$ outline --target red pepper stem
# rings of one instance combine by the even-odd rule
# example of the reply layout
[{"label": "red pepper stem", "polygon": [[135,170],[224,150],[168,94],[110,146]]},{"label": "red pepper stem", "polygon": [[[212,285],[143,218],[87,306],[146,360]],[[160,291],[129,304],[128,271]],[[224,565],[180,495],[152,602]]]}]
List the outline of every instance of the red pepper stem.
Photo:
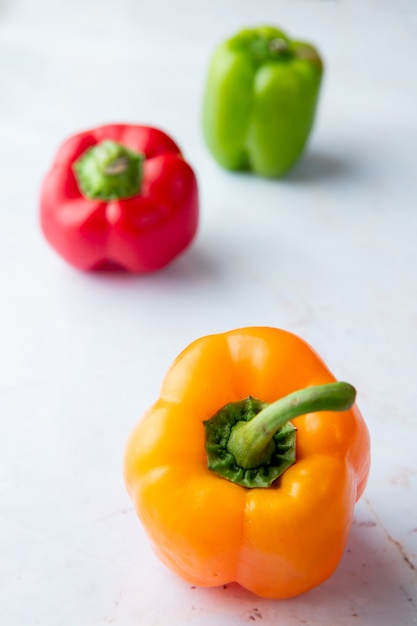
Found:
[{"label": "red pepper stem", "polygon": [[112,200],[131,197],[140,193],[142,181],[144,155],[129,149],[122,144],[109,140],[104,140],[88,150],[74,163],[74,169],[78,184],[83,195],[89,199]]},{"label": "red pepper stem", "polygon": [[284,424],[298,416],[313,412],[326,410],[331,411],[344,411],[349,409],[355,401],[356,391],[353,386],[345,382],[335,382],[327,384],[309,387],[290,394],[270,404],[249,421],[239,421],[233,428],[227,446],[228,451],[233,455],[238,465],[246,469],[254,468],[269,462],[275,447],[273,437]]}]

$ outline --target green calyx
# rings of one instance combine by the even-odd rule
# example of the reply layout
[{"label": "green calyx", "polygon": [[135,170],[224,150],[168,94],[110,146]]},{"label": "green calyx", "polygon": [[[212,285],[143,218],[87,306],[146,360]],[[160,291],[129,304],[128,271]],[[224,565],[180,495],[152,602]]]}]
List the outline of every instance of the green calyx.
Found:
[{"label": "green calyx", "polygon": [[287,39],[278,35],[270,38],[261,36],[256,36],[251,43],[251,51],[258,60],[263,62],[267,60],[275,61],[278,60],[287,60],[293,57],[290,45]]},{"label": "green calyx", "polygon": [[208,468],[224,478],[244,487],[269,487],[276,478],[295,462],[295,427],[289,422],[282,426],[275,435],[266,442],[266,449],[263,463],[261,458],[254,467],[245,467],[246,463],[240,464],[234,453],[229,447],[230,440],[235,429],[242,434],[243,428],[269,405],[251,396],[243,400],[227,404],[211,418],[204,422],[206,437],[206,450],[208,462]]},{"label": "green calyx", "polygon": [[250,397],[240,401],[227,404],[211,418],[204,422],[208,468],[223,477],[235,483],[248,488],[261,487],[268,487],[287,469],[296,461],[296,430],[289,420],[307,413],[324,410],[333,411],[347,411],[355,401],[356,390],[346,382],[337,382],[328,384],[305,388],[269,404]]},{"label": "green calyx", "polygon": [[321,57],[315,47],[307,42],[292,40],[281,30],[274,27],[265,26],[253,29],[245,29],[241,31],[229,40],[228,44],[230,49],[247,53],[251,56],[256,65],[261,65],[268,62],[272,62],[285,63],[294,60],[304,60],[317,68],[321,74],[323,69],[323,65]]},{"label": "green calyx", "polygon": [[262,27],[254,29],[245,29],[230,39],[230,48],[244,50],[250,53],[254,61],[261,63],[268,61],[286,61],[294,57],[290,40],[282,31],[272,27]]},{"label": "green calyx", "polygon": [[143,174],[144,155],[129,149],[119,143],[109,140],[104,140],[86,151],[74,164],[75,175],[82,194],[89,199],[108,200],[121,199],[131,197],[140,193]]}]

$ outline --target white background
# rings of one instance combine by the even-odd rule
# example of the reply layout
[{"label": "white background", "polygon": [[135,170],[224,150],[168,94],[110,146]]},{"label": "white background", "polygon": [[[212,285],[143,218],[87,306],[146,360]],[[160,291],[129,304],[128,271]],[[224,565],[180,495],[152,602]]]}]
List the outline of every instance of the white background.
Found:
[{"label": "white background", "polygon": [[[213,0],[206,2],[155,0],[0,0],[0,356],[0,623],[5,626],[193,625],[229,626],[248,623],[321,626],[417,625],[417,377],[417,5],[415,1]],[[232,584],[226,589],[192,589],[164,568],[153,555],[124,488],[121,471],[125,441],[140,415],[157,397],[162,377],[175,356],[196,337],[248,325],[276,325],[301,335],[315,347],[338,378],[348,380],[358,388],[358,403],[371,430],[373,463],[368,488],[357,507],[348,549],[336,573],[321,587],[285,603],[260,600]],[[82,274],[69,267],[47,246],[38,228],[39,187],[59,144],[71,134],[106,122],[129,122],[156,125],[173,136],[198,175],[201,203],[200,231],[192,247],[166,270],[147,276]],[[327,65],[317,121],[306,155],[285,180],[273,181],[225,172],[215,164],[203,145],[200,123],[202,93],[208,61],[216,45],[242,27],[268,23],[281,26],[291,35],[317,43]]]}]

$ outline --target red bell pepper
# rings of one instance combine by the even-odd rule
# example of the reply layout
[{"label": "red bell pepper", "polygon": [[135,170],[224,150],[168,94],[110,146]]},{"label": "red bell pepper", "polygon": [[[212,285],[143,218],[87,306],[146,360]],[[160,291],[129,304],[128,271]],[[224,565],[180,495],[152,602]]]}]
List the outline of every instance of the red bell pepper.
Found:
[{"label": "red bell pepper", "polygon": [[198,221],[198,193],[196,177],[190,165],[185,162],[176,143],[161,130],[139,125],[114,124],[99,127],[74,135],[59,148],[54,164],[42,184],[40,203],[40,221],[42,230],[49,243],[68,263],[82,270],[121,268],[133,272],[148,272],[157,270],[168,264],[190,244],[196,233]]}]

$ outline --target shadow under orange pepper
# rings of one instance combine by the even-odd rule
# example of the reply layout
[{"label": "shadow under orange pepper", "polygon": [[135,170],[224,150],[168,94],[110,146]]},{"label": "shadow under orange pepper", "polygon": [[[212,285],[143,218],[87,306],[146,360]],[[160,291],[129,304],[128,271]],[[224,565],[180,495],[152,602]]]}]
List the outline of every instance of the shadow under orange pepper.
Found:
[{"label": "shadow under orange pepper", "polygon": [[342,557],[352,521],[354,504],[364,491],[370,464],[370,443],[368,430],[355,401],[356,392],[349,383],[337,382],[322,360],[306,342],[289,332],[269,327],[250,327],[198,339],[180,354],[167,373],[158,400],[145,414],[132,433],[127,446],[124,469],[126,485],[156,553],[167,566],[190,584],[202,586],[216,586],[235,581],[261,597],[279,599],[295,596],[320,584],[332,574]]}]

